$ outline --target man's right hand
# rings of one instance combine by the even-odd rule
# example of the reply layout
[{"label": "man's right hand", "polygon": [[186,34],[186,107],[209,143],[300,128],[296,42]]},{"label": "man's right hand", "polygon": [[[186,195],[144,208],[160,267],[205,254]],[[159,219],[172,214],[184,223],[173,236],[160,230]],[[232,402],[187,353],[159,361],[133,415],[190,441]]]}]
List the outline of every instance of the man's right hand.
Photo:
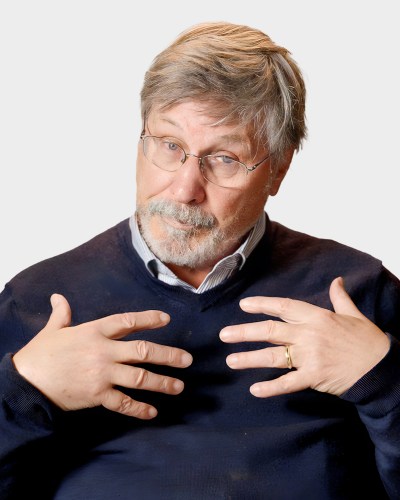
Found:
[{"label": "man's right hand", "polygon": [[131,332],[159,328],[168,324],[170,319],[167,314],[153,310],[112,315],[73,327],[69,327],[71,320],[71,310],[67,300],[61,295],[55,294],[51,296],[52,313],[47,324],[30,342],[14,355],[14,364],[19,373],[54,403],[63,410],[74,410],[102,405],[110,410],[142,419],[151,419],[157,415],[157,410],[153,406],[134,400],[115,388],[115,386],[159,392],[172,395],[179,394],[184,388],[183,381],[154,373],[134,365],[144,363],[182,368],[188,367],[192,362],[192,356],[184,350],[140,340],[122,342],[116,341]]}]

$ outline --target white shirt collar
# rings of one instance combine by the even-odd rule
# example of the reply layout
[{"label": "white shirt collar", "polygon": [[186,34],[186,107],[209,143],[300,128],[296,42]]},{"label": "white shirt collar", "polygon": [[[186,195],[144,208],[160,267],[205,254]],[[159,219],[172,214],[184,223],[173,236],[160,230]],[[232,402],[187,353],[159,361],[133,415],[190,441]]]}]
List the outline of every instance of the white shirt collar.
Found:
[{"label": "white shirt collar", "polygon": [[132,215],[129,222],[132,235],[132,243],[135,249],[145,264],[148,271],[155,277],[162,281],[174,286],[180,286],[195,293],[202,293],[220,284],[243,267],[246,261],[264,234],[266,225],[266,217],[264,212],[263,212],[246,239],[235,252],[218,261],[210,272],[205,278],[199,287],[196,288],[180,279],[161,261],[152,252],[144,240],[140,232],[135,215]]}]

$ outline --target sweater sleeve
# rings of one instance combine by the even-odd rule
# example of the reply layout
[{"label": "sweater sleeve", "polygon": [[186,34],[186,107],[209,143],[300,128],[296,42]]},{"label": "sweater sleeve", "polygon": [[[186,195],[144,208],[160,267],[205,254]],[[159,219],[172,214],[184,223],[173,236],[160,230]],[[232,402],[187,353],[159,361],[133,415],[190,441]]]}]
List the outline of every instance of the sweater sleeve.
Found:
[{"label": "sweater sleeve", "polygon": [[386,356],[371,370],[342,395],[343,399],[355,404],[361,419],[368,431],[375,448],[376,463],[384,485],[390,498],[400,498],[400,339],[400,282],[384,269],[384,283],[378,296],[376,319],[377,324],[388,333],[390,340],[390,348]]},{"label": "sweater sleeve", "polygon": [[19,497],[18,493],[22,486],[28,483],[33,487],[31,480],[40,481],[34,476],[32,464],[38,465],[38,448],[40,447],[40,456],[44,456],[43,451],[50,444],[53,431],[52,419],[55,409],[51,402],[17,372],[12,361],[12,355],[27,342],[10,292],[7,288],[0,296],[0,392],[1,396],[0,419],[0,490],[4,499]]}]

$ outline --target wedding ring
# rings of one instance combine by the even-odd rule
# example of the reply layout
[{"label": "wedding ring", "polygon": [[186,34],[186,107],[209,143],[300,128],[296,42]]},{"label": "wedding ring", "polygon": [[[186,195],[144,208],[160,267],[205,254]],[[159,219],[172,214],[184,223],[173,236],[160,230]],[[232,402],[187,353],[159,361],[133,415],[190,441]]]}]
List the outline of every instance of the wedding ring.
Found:
[{"label": "wedding ring", "polygon": [[286,345],[285,348],[285,354],[287,362],[287,367],[290,371],[293,367],[292,360],[290,354],[289,345]]}]

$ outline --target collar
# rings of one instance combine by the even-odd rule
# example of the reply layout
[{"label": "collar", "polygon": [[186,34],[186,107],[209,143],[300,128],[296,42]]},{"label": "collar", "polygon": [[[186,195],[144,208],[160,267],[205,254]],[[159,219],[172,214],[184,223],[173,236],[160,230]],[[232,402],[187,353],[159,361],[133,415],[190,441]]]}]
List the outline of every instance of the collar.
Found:
[{"label": "collar", "polygon": [[149,273],[159,279],[174,286],[179,286],[197,293],[202,293],[218,285],[238,271],[243,267],[246,261],[264,234],[266,226],[266,214],[263,212],[252,229],[249,233],[245,241],[240,245],[236,251],[217,262],[211,271],[206,277],[197,289],[179,278],[160,260],[154,255],[143,238],[140,232],[137,221],[136,214],[132,215],[129,221],[132,237],[132,243],[136,251],[144,263]]}]

